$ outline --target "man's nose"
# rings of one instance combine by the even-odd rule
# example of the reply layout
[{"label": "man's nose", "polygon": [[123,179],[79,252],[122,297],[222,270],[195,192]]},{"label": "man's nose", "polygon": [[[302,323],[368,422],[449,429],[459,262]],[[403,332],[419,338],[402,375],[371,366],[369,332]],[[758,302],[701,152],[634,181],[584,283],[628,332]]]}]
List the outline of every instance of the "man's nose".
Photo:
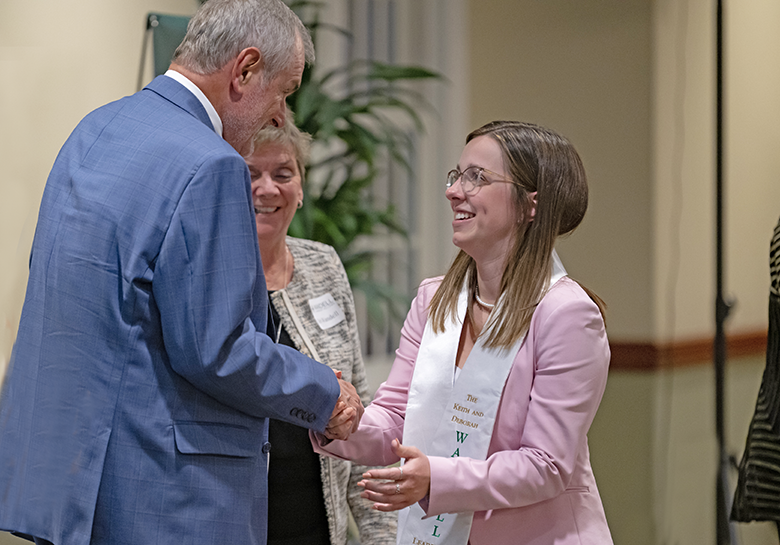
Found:
[{"label": "man's nose", "polygon": [[272,118],[271,122],[274,127],[280,128],[285,125],[285,120],[286,102],[283,98],[280,103],[276,114]]}]

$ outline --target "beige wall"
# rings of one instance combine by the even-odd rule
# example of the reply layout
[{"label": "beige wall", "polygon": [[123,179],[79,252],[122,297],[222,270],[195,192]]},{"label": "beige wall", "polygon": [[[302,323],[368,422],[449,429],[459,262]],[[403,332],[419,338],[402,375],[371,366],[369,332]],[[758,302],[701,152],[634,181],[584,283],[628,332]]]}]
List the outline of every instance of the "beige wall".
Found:
[{"label": "beige wall", "polygon": [[[663,0],[654,3],[653,121],[654,167],[655,327],[656,339],[700,338],[712,332],[714,289],[715,156],[714,151],[715,127],[715,3],[703,0]],[[725,11],[724,153],[725,223],[725,293],[737,302],[726,328],[733,333],[757,331],[766,328],[769,241],[780,212],[780,99],[780,6],[770,0],[743,0]]]},{"label": "beige wall", "polygon": [[780,213],[780,4],[772,0],[753,0],[734,3],[728,14],[728,54],[726,59],[729,76],[726,92],[728,99],[727,185],[728,214],[727,245],[729,253],[727,274],[728,284],[738,303],[734,311],[734,330],[747,329],[766,324],[767,303],[764,288],[768,281],[768,247],[772,230]]},{"label": "beige wall", "polygon": [[572,2],[568,0],[475,0],[471,2],[471,118],[473,128],[494,119],[505,118],[529,121],[553,128],[569,138],[581,154],[590,180],[590,209],[578,231],[560,245],[560,253],[570,273],[602,296],[608,302],[610,333],[617,338],[652,340],[653,272],[652,238],[651,53],[650,7],[646,0],[633,0]]},{"label": "beige wall", "polygon": [[0,253],[3,257],[3,266],[0,270],[0,377],[8,360],[18,324],[27,278],[27,261],[35,226],[40,198],[47,175],[59,149],[80,119],[94,108],[135,91],[146,15],[150,11],[179,14],[191,14],[199,4],[196,0],[134,0],[130,2],[108,2],[101,0],[82,0],[78,2],[61,2],[53,0],[3,0],[0,4],[0,127],[0,224]]},{"label": "beige wall", "polygon": [[654,298],[653,313],[654,339],[670,340],[682,337],[701,338],[713,331],[714,278],[715,134],[715,16],[712,2],[695,0],[662,0],[655,3],[653,18],[653,71],[655,75],[652,85],[654,107],[652,123],[654,152],[653,163],[653,281]]}]

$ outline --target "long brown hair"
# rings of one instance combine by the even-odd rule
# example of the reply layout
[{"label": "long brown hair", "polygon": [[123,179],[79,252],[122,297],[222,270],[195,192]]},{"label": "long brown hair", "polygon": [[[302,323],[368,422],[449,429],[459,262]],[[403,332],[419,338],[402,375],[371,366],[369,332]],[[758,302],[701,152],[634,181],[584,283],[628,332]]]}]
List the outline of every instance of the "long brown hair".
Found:
[{"label": "long brown hair", "polygon": [[[499,302],[482,331],[489,331],[484,343],[489,347],[509,348],[528,330],[533,313],[547,289],[547,285],[552,269],[552,252],[557,238],[573,231],[581,222],[587,209],[588,199],[587,179],[580,157],[567,139],[551,130],[529,123],[510,121],[494,121],[470,133],[465,143],[484,135],[495,140],[500,146],[508,173],[517,184],[511,184],[518,219],[527,217],[533,205],[529,193],[536,192],[536,212],[532,222],[519,221],[513,245],[506,258],[499,293]],[[457,316],[457,301],[465,281],[468,291],[468,309],[474,305],[477,287],[477,273],[475,260],[461,249],[429,304],[434,332],[444,331],[447,318]],[[603,313],[604,305],[598,297],[586,290]]]}]

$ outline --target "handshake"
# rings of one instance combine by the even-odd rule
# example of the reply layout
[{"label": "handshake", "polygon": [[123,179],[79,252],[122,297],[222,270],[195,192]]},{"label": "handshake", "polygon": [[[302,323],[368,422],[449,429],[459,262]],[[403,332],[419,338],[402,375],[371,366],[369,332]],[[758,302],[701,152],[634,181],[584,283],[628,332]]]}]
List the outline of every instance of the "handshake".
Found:
[{"label": "handshake", "polygon": [[341,392],[324,433],[325,437],[332,440],[335,439],[345,440],[358,429],[359,423],[364,412],[364,408],[359,396],[352,384],[343,380],[341,371],[335,371],[339,383]]}]

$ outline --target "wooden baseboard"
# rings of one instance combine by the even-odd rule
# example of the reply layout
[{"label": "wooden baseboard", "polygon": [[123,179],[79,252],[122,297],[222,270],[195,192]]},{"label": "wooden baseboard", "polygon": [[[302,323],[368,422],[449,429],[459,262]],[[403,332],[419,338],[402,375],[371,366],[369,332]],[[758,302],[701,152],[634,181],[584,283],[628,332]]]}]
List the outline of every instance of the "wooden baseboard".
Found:
[{"label": "wooden baseboard", "polygon": [[[664,368],[669,368],[708,364],[713,361],[713,338],[703,338],[666,344],[615,342],[610,342],[611,354],[610,370],[652,371]],[[727,357],[737,357],[759,355],[765,354],[767,341],[767,330],[730,335],[727,336],[727,345],[726,349]]]}]

